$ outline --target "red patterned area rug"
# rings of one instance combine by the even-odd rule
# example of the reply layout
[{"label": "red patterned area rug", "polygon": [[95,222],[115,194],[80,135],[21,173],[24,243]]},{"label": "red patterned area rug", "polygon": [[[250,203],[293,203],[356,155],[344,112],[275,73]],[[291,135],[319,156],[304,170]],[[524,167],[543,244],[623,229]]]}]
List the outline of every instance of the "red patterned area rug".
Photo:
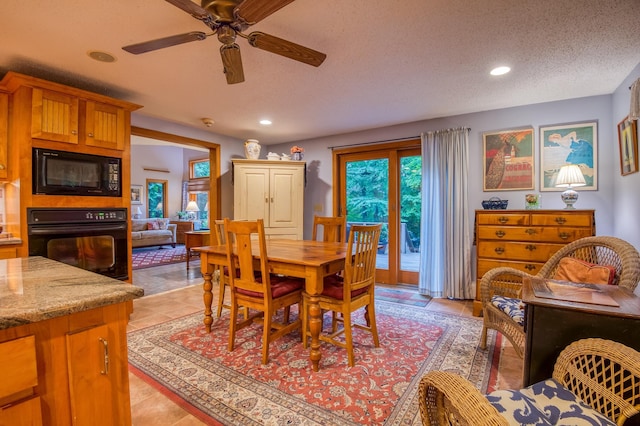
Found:
[{"label": "red patterned area rug", "polygon": [[186,262],[186,251],[184,245],[178,245],[174,248],[170,246],[137,248],[132,250],[132,269],[142,269],[157,266],[182,262]]},{"label": "red patterned area rug", "polygon": [[261,365],[261,324],[256,324],[237,332],[235,351],[227,352],[227,341],[229,321],[228,311],[219,319],[214,319],[211,333],[205,333],[201,312],[144,329],[128,333],[129,360],[132,372],[153,384],[207,424],[238,425],[421,425],[417,393],[419,380],[429,370],[442,370],[454,372],[467,378],[483,392],[493,391],[496,381],[502,340],[493,333],[489,333],[489,348],[485,351],[477,349],[483,320],[438,313],[382,301],[376,304],[380,343],[380,348],[375,348],[369,334],[356,329],[354,333],[356,365],[348,368],[346,350],[325,343],[321,344],[322,358],[319,372],[312,372],[308,358],[310,352],[302,348],[300,334],[295,332],[270,344],[270,364]]}]

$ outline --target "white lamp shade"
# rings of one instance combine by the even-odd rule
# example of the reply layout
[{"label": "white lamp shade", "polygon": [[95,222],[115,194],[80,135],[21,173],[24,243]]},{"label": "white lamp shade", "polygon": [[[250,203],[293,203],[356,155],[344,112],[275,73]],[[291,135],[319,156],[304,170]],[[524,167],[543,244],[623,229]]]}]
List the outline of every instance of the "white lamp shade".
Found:
[{"label": "white lamp shade", "polygon": [[556,179],[556,187],[569,187],[585,186],[586,182],[583,173],[578,165],[570,164],[572,165],[566,165],[561,167]]},{"label": "white lamp shade", "polygon": [[136,207],[135,214],[138,215],[142,215],[142,212],[141,207],[137,206],[139,207]]},{"label": "white lamp shade", "polygon": [[195,201],[190,201],[187,205],[186,209],[185,210],[189,212],[199,212],[200,210]]},{"label": "white lamp shade", "polygon": [[204,210],[207,211],[209,211],[209,203],[208,201],[205,205],[205,206]]}]

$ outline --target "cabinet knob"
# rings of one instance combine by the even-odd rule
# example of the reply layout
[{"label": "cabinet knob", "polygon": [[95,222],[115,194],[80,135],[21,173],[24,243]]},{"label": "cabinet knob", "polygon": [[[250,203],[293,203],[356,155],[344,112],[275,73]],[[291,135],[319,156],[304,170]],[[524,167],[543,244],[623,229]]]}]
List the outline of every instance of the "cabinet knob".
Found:
[{"label": "cabinet knob", "polygon": [[536,269],[536,266],[531,264],[527,264],[524,268],[530,271],[532,271]]},{"label": "cabinet knob", "polygon": [[94,136],[94,134],[90,132],[89,134],[88,132],[88,137],[89,137],[93,138]]},{"label": "cabinet knob", "polygon": [[498,220],[498,222],[503,223],[501,224],[507,223],[509,219],[506,217],[500,217]]},{"label": "cabinet knob", "polygon": [[503,250],[505,249],[501,247],[497,247],[494,249],[495,253],[499,254],[503,254],[505,250]]},{"label": "cabinet knob", "polygon": [[495,232],[495,235],[499,238],[501,238],[505,236],[507,234],[504,231],[500,230],[499,230]]},{"label": "cabinet knob", "polygon": [[530,251],[534,251],[536,250],[536,246],[531,244],[528,245],[524,247],[526,248],[526,249]]},{"label": "cabinet knob", "polygon": [[4,164],[0,164],[0,170],[5,170],[5,168],[6,168]]},{"label": "cabinet knob", "polygon": [[555,220],[555,222],[559,224],[563,224],[566,223],[566,218],[562,217],[556,217]]},{"label": "cabinet knob", "polygon": [[529,228],[525,231],[528,235],[533,235],[537,233],[537,231],[535,229]]},{"label": "cabinet knob", "polygon": [[77,130],[72,130],[71,133],[73,135],[77,135],[78,131],[77,133]]},{"label": "cabinet knob", "polygon": [[564,240],[568,239],[570,236],[570,234],[565,232],[561,232],[559,235],[560,238]]}]

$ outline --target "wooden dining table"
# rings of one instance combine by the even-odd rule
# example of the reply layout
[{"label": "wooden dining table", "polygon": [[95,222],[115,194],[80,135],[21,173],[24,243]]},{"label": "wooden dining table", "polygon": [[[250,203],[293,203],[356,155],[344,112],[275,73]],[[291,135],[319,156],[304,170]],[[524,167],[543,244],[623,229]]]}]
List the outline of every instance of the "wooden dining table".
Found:
[{"label": "wooden dining table", "polygon": [[[321,331],[322,319],[321,310],[318,304],[318,296],[322,293],[324,277],[338,272],[344,269],[347,247],[347,243],[339,243],[304,240],[272,239],[266,241],[270,272],[305,279],[305,291],[310,295],[309,302],[309,326],[311,337],[310,360],[314,371],[318,371],[321,357],[319,336]],[[191,249],[200,253],[201,271],[204,278],[203,293],[204,307],[204,322],[207,332],[211,331],[213,320],[211,304],[213,299],[212,284],[213,276],[219,265],[225,265],[227,261],[225,244],[212,246],[196,247]],[[257,257],[258,249],[256,240],[253,251]]]}]

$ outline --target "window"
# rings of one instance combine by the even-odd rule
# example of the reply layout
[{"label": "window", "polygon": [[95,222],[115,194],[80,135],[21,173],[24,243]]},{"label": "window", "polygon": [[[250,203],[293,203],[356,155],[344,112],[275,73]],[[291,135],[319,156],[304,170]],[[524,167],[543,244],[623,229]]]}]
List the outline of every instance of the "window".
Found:
[{"label": "window", "polygon": [[193,160],[189,161],[189,176],[190,180],[193,179],[197,179],[208,178],[210,175],[210,164],[208,159],[204,159],[202,160]]},{"label": "window", "polygon": [[162,218],[167,217],[167,180],[146,179],[146,183],[148,196],[147,197],[148,218]]}]

